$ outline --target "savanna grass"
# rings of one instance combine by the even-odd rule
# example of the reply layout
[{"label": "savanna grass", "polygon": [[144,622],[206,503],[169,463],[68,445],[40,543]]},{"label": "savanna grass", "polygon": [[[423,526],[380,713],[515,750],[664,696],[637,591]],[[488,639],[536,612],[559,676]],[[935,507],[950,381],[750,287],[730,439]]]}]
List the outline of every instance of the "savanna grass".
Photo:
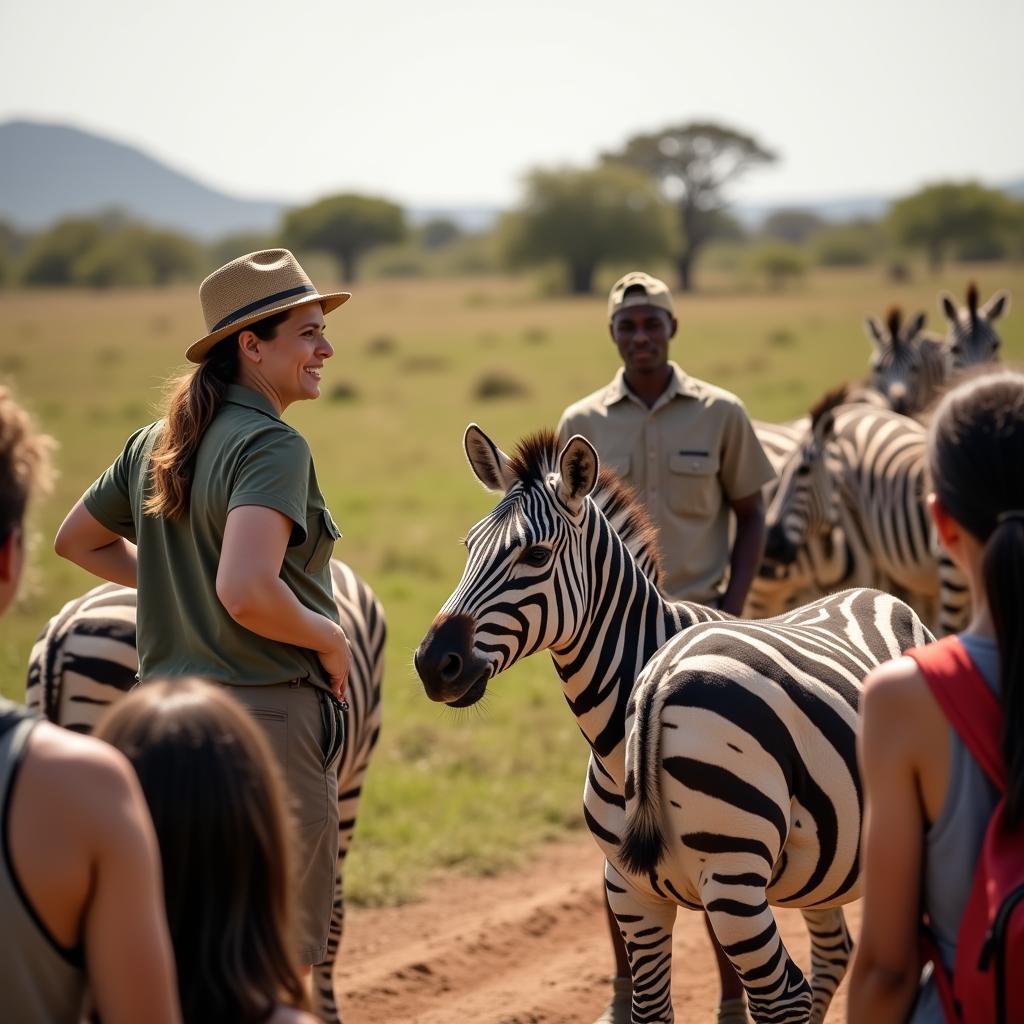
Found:
[{"label": "savanna grass", "polygon": [[[465,556],[460,537],[494,504],[467,469],[459,440],[468,421],[476,420],[504,447],[538,427],[554,424],[564,406],[606,382],[619,364],[606,330],[604,298],[537,299],[527,280],[373,281],[355,286],[353,299],[327,321],[337,355],[325,368],[323,401],[294,408],[286,415],[310,440],[323,490],[345,535],[335,550],[370,582],[384,603],[389,620],[384,733],[367,784],[347,877],[348,896],[358,902],[388,902],[413,897],[434,869],[456,866],[474,872],[499,871],[540,841],[582,826],[579,808],[587,750],[562,703],[555,673],[544,655],[529,660],[494,682],[483,706],[456,714],[427,702],[412,667],[411,653],[461,574]],[[0,372],[60,443],[57,493],[30,516],[38,538],[23,598],[2,623],[0,687],[9,697],[22,698],[28,649],[47,617],[96,581],[53,555],[49,543],[64,513],[114,457],[131,431],[156,414],[164,381],[183,365],[182,352],[202,328],[194,289],[156,291],[6,293],[0,318]],[[709,291],[679,301],[680,332],[672,352],[685,369],[740,394],[753,416],[778,421],[799,415],[827,387],[864,372],[870,348],[860,328],[863,315],[899,302],[908,310],[926,308],[932,328],[944,330],[935,299],[940,286],[961,295],[968,274],[977,278],[983,297],[1004,286],[1024,299],[1024,269],[985,265],[893,287],[876,270],[814,274],[800,287],[784,294],[730,294],[726,283],[708,279]],[[1007,360],[1024,361],[1024,317],[1012,309],[1001,325]],[[526,387],[501,399],[473,397],[481,379],[515,379]]]}]

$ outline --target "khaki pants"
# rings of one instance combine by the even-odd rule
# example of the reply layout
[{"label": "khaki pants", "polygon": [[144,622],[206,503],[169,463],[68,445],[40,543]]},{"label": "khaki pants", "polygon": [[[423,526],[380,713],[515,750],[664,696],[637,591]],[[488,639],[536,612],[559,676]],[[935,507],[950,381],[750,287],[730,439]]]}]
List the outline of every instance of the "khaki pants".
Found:
[{"label": "khaki pants", "polygon": [[298,961],[303,964],[318,964],[326,958],[330,922],[333,905],[339,829],[337,777],[337,763],[341,748],[336,702],[324,691],[301,681],[283,684],[250,686],[222,684],[250,713],[266,734],[281,766],[290,798],[295,831],[292,838],[296,871],[294,899]]}]

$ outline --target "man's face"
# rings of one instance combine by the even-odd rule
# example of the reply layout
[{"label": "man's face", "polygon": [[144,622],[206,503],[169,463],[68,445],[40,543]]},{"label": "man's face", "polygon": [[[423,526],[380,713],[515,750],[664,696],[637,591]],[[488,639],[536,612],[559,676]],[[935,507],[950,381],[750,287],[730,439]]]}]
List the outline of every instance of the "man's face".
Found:
[{"label": "man's face", "polygon": [[677,320],[666,311],[658,307],[647,305],[635,305],[621,309],[614,316],[610,325],[611,336],[617,347],[627,373],[640,374],[657,374],[664,370],[668,362],[668,346],[677,329]]}]

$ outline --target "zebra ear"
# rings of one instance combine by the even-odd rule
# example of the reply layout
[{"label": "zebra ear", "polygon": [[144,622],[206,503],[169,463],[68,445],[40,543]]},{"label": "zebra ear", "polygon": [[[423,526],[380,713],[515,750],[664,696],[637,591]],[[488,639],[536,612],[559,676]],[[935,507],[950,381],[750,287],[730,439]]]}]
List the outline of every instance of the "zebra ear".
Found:
[{"label": "zebra ear", "polygon": [[913,318],[907,326],[904,333],[904,338],[907,342],[913,340],[920,332],[923,328],[926,321],[926,313],[922,310]]},{"label": "zebra ear", "polygon": [[954,324],[958,324],[958,313],[956,304],[952,296],[948,292],[943,292],[941,296],[941,306],[944,313],[948,320]]},{"label": "zebra ear", "polygon": [[864,320],[865,332],[871,341],[880,348],[884,348],[887,343],[887,336],[885,331],[881,324],[876,317],[872,315],[867,315]]},{"label": "zebra ear", "polygon": [[559,478],[556,485],[557,493],[561,501],[573,512],[578,511],[586,497],[592,492],[597,482],[599,469],[599,458],[592,444],[584,437],[577,434],[568,441],[559,456]]},{"label": "zebra ear", "polygon": [[510,465],[510,460],[475,423],[471,423],[466,429],[463,440],[464,448],[473,472],[484,487],[491,491],[505,493],[516,479]]},{"label": "zebra ear", "polygon": [[1007,310],[1010,298],[1009,293],[1005,291],[1002,291],[993,296],[981,311],[981,314],[991,323],[1003,315]]}]

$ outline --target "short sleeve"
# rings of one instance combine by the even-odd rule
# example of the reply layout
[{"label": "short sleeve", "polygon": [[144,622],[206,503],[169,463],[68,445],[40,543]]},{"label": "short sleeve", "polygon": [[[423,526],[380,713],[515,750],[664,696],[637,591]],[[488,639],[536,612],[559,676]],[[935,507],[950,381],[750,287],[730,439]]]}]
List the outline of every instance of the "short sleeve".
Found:
[{"label": "short sleeve", "polygon": [[310,482],[311,456],[307,442],[296,432],[285,429],[272,429],[259,432],[249,440],[236,465],[226,511],[243,506],[255,506],[273,509],[288,517],[294,524],[291,545],[303,543],[306,537],[307,500]]},{"label": "short sleeve", "polygon": [[564,446],[572,435],[577,432],[571,428],[571,420],[568,414],[568,409],[562,415],[556,431],[560,448]]},{"label": "short sleeve", "polygon": [[764,452],[742,404],[738,400],[729,404],[729,412],[723,435],[720,456],[720,478],[724,492],[731,502],[752,496],[776,475]]},{"label": "short sleeve", "polygon": [[131,435],[122,451],[112,464],[88,489],[83,497],[83,504],[88,511],[102,526],[135,544],[137,537],[131,499],[131,484],[133,463],[143,442],[143,434],[152,429],[152,425],[140,429]]}]

